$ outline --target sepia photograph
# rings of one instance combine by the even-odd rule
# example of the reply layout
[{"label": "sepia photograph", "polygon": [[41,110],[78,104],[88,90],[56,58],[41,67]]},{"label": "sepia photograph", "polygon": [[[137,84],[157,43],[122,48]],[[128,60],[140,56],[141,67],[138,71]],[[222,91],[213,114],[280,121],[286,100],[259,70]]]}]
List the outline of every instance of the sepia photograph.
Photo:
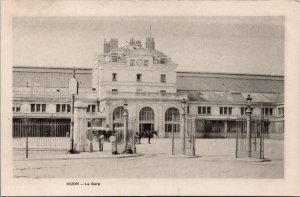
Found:
[{"label": "sepia photograph", "polygon": [[[27,15],[17,14],[10,18],[11,54],[11,68],[4,75],[9,76],[11,86],[7,89],[10,96],[9,113],[1,116],[10,125],[5,138],[1,137],[1,145],[7,138],[9,158],[11,179],[19,183],[44,181],[57,182],[60,187],[93,190],[93,194],[102,195],[101,191],[106,180],[115,185],[124,180],[135,188],[134,179],[140,184],[159,179],[161,184],[158,190],[147,190],[145,185],[134,192],[111,191],[105,194],[163,194],[164,182],[169,182],[170,194],[200,194],[199,189],[192,192],[182,189],[185,179],[204,182],[219,181],[257,181],[254,183],[273,181],[277,184],[290,176],[285,169],[289,162],[285,159],[290,157],[285,148],[290,142],[286,135],[287,130],[285,113],[289,110],[286,97],[287,79],[286,73],[287,51],[287,15],[181,15],[100,15],[52,15],[34,14]],[[295,150],[294,158],[300,152]],[[35,189],[40,186],[31,184]],[[176,181],[172,188],[172,180]],[[2,100],[1,106],[6,105]]]}]

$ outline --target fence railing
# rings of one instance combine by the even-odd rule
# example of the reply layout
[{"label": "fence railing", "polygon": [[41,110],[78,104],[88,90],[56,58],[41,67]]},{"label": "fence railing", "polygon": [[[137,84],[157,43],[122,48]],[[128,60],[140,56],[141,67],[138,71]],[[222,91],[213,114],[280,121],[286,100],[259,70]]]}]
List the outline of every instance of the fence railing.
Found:
[{"label": "fence railing", "polygon": [[13,122],[13,128],[12,132],[13,140],[13,148],[25,148],[26,144],[26,139],[28,139],[28,144],[29,148],[60,148],[67,149],[69,148],[70,140],[69,135],[70,137],[70,123],[66,122]]}]

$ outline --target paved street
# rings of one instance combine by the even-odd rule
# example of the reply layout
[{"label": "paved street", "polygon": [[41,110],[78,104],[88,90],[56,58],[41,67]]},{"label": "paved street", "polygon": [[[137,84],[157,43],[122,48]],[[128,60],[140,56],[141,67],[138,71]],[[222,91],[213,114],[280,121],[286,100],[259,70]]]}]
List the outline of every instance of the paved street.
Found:
[{"label": "paved street", "polygon": [[[242,161],[234,158],[235,144],[234,139],[197,139],[196,144],[196,154],[200,157],[194,158],[177,158],[171,157],[171,139],[153,139],[151,144],[146,144],[147,140],[143,139],[141,144],[137,146],[137,151],[144,156],[127,158],[116,158],[92,157],[100,152],[90,153],[84,153],[92,156],[88,158],[69,159],[64,151],[31,151],[30,154],[31,159],[27,160],[24,157],[24,151],[14,151],[14,177],[39,178],[283,178],[284,174],[283,149],[283,140],[265,140],[265,157],[272,161],[260,162]],[[60,155],[64,157],[63,159],[54,159]],[[110,154],[108,150],[102,154]]]}]

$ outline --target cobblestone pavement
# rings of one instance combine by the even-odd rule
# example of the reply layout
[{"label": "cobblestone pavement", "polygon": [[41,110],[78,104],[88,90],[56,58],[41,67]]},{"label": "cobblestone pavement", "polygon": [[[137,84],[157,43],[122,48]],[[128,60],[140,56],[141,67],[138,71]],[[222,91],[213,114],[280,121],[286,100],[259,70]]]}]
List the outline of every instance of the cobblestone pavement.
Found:
[{"label": "cobblestone pavement", "polygon": [[[75,159],[71,159],[67,156],[65,151],[60,150],[52,151],[30,151],[29,156],[35,159],[24,159],[24,151],[14,151],[13,156],[14,161],[13,163],[14,177],[39,178],[283,178],[284,174],[283,147],[283,140],[265,140],[265,157],[271,161],[264,162],[255,162],[239,160],[234,158],[235,144],[234,139],[197,139],[196,144],[196,154],[200,157],[192,158],[177,158],[171,157],[171,139],[153,139],[151,144],[147,144],[147,140],[143,139],[141,144],[137,145],[137,152],[144,154],[138,157],[122,158],[117,158],[101,157],[99,152],[82,154]],[[103,154],[109,155],[111,151],[107,150]],[[92,158],[83,156],[88,154],[93,155]],[[99,157],[95,156],[97,153]]]}]

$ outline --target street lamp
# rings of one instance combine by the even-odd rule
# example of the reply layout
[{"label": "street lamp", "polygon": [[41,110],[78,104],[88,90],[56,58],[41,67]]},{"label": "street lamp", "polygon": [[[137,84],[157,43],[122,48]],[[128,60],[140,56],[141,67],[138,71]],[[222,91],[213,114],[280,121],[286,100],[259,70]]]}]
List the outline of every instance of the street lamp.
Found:
[{"label": "street lamp", "polygon": [[182,113],[183,117],[183,134],[182,138],[183,136],[183,142],[182,140],[183,145],[182,150],[183,154],[185,154],[185,127],[186,111],[186,106],[187,102],[185,98],[183,98],[181,102],[181,106],[183,110],[183,115]]},{"label": "street lamp", "polygon": [[252,104],[252,99],[250,95],[248,95],[246,99],[246,103],[247,107],[250,107]]},{"label": "street lamp", "polygon": [[187,101],[186,100],[184,97],[181,102],[181,106],[184,112],[185,115]]},{"label": "street lamp", "polygon": [[247,108],[245,112],[245,113],[247,117],[247,147],[248,157],[251,157],[251,127],[250,129],[251,125],[251,117],[252,111],[251,107],[252,103],[252,99],[250,95],[248,95],[246,99],[246,102]]},{"label": "street lamp", "polygon": [[126,100],[125,100],[123,105],[124,111],[124,113],[126,109],[127,111],[127,108],[128,104]]},{"label": "street lamp", "polygon": [[124,152],[126,152],[127,148],[127,140],[128,124],[128,112],[127,107],[128,105],[126,100],[125,100],[123,105],[124,111],[123,109],[124,124]]}]

